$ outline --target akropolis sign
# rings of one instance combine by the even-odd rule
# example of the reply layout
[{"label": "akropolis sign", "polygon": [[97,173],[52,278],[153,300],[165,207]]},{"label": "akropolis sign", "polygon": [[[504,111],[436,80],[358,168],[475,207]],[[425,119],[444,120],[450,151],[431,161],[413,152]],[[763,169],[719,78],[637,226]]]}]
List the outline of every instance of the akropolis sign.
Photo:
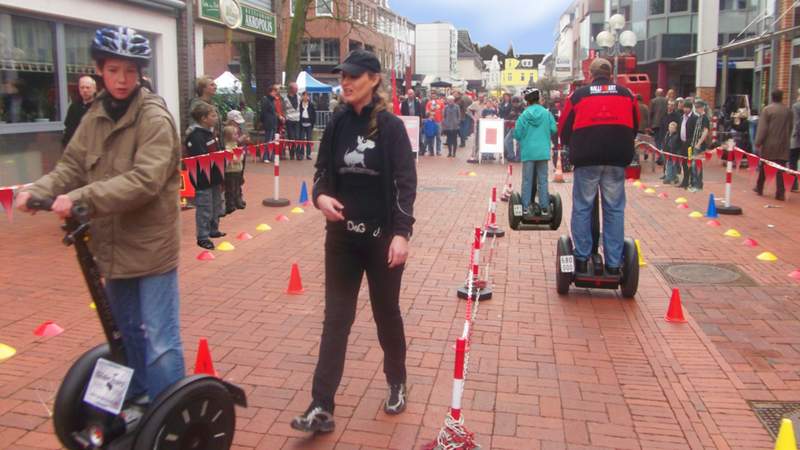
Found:
[{"label": "akropolis sign", "polygon": [[275,26],[276,21],[274,14],[262,9],[247,5],[242,4],[237,0],[198,0],[199,4],[198,12],[198,16],[206,20],[220,24],[232,29],[239,29],[266,36],[272,37],[276,37]]}]

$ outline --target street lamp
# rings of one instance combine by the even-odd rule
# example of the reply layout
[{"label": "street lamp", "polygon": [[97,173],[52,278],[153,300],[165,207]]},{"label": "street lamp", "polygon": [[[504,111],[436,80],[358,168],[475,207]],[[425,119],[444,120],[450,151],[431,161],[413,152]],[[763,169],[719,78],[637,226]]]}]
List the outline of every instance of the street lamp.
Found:
[{"label": "street lamp", "polygon": [[618,59],[619,55],[624,54],[636,45],[637,38],[634,32],[629,30],[622,31],[625,25],[625,19],[623,15],[619,14],[613,14],[607,21],[607,29],[597,34],[595,41],[599,47],[603,48],[608,56],[614,56],[614,82],[616,82],[618,73]]}]

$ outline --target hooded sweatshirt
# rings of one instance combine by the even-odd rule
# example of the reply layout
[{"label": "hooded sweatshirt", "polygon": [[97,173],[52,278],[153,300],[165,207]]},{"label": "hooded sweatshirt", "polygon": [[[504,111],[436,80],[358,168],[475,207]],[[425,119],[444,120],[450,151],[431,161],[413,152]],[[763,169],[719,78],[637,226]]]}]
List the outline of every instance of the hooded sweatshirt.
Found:
[{"label": "hooded sweatshirt", "polygon": [[[197,124],[194,124],[189,127],[186,143],[187,151],[187,156],[199,156],[215,152],[219,150],[219,144],[212,130],[204,128]],[[215,164],[211,164],[210,171],[211,178],[209,179],[207,175],[198,166],[196,174],[197,179],[190,178],[193,185],[196,189],[207,189],[213,186],[222,184],[224,178],[222,172]]]},{"label": "hooded sweatshirt", "polygon": [[551,141],[551,136],[557,132],[557,128],[555,120],[553,116],[549,111],[539,104],[528,106],[517,120],[514,131],[514,138],[521,143],[521,161],[541,161],[550,159]]}]

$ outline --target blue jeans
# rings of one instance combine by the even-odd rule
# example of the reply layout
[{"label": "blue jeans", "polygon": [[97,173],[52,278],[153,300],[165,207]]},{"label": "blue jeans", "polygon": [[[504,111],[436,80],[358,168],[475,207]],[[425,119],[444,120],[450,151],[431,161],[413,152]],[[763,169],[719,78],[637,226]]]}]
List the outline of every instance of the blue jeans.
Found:
[{"label": "blue jeans", "polygon": [[573,180],[573,204],[571,224],[575,258],[581,260],[587,260],[591,253],[593,244],[592,231],[592,217],[595,199],[599,188],[602,194],[602,234],[605,263],[607,267],[621,267],[624,241],[624,212],[626,201],[624,183],[624,168],[615,166],[585,166],[575,168]]},{"label": "blue jeans", "polygon": [[121,332],[129,367],[134,371],[128,397],[132,398],[147,393],[151,401],[166,388],[184,377],[185,371],[182,346],[179,331],[179,298],[177,268],[163,274],[127,279],[112,279],[105,282],[114,321]]},{"label": "blue jeans", "polygon": [[460,121],[459,128],[459,135],[462,148],[464,146],[472,128],[472,121],[470,117],[466,117]]},{"label": "blue jeans", "polygon": [[205,189],[196,189],[195,196],[196,236],[198,241],[201,240],[209,239],[210,233],[219,231],[219,218],[224,209],[223,201],[221,190],[221,185],[215,185]]},{"label": "blue jeans", "polygon": [[665,166],[665,173],[664,182],[667,183],[673,182],[676,179],[677,175],[676,167],[679,163],[674,162],[667,158],[666,157]]},{"label": "blue jeans", "polygon": [[548,160],[540,161],[524,161],[522,169],[523,173],[522,186],[522,200],[523,208],[527,209],[531,203],[532,199],[532,188],[534,175],[534,171],[537,179],[537,186],[539,205],[540,209],[544,209],[549,208],[548,175]]}]

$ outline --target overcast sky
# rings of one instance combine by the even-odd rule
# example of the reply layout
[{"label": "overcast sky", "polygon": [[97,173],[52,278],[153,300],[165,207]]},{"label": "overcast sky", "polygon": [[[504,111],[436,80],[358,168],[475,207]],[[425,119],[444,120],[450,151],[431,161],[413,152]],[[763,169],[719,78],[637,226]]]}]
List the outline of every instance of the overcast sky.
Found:
[{"label": "overcast sky", "polygon": [[468,29],[473,41],[483,45],[490,44],[503,51],[507,50],[511,41],[517,53],[549,53],[554,45],[553,35],[559,16],[573,0],[389,0],[390,8],[415,23],[428,23],[439,21],[452,23],[457,29]]}]

